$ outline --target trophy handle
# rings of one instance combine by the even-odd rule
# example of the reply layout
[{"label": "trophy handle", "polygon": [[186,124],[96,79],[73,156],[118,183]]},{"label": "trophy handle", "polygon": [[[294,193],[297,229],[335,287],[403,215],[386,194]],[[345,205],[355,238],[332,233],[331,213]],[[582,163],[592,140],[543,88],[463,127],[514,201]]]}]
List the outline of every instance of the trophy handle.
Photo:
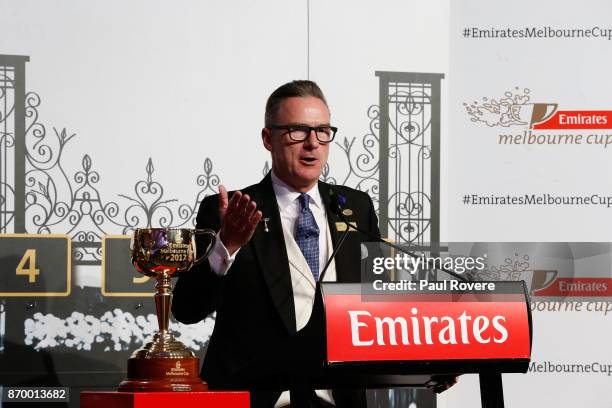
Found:
[{"label": "trophy handle", "polygon": [[[207,235],[211,237],[211,242],[205,250],[203,254],[197,257],[191,266],[197,265],[208,258],[214,248],[216,241],[216,232],[210,229],[194,229],[192,237],[194,240],[196,235]],[[195,246],[195,241],[194,244]]]}]

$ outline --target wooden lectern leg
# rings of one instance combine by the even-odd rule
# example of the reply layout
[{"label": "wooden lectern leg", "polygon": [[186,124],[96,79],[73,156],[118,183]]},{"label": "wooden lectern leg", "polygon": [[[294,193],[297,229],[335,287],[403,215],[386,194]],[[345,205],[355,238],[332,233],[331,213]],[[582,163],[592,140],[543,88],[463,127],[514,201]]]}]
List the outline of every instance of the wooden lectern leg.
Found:
[{"label": "wooden lectern leg", "polygon": [[482,408],[504,408],[503,389],[501,373],[479,373],[481,401]]}]

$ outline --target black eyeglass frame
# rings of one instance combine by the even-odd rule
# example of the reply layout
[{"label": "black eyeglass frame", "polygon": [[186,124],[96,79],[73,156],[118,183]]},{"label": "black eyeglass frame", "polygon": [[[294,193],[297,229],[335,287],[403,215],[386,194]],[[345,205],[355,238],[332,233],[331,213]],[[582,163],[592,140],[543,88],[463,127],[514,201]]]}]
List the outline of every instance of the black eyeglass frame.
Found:
[{"label": "black eyeglass frame", "polygon": [[[305,125],[272,125],[267,127],[268,129],[273,130],[286,130],[289,134],[289,138],[293,141],[297,142],[301,142],[307,139],[310,135],[313,130],[319,143],[323,144],[327,144],[331,143],[334,139],[339,128],[332,126],[317,126],[313,127]],[[330,140],[321,140],[318,134],[317,129],[330,129],[332,133]],[[301,139],[295,139],[292,135],[292,131],[307,131],[305,138]]]}]

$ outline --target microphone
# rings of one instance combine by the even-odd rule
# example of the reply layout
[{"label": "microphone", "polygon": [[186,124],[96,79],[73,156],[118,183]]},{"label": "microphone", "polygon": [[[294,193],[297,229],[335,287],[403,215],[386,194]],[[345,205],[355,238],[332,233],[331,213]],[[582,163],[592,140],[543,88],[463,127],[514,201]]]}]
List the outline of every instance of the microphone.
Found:
[{"label": "microphone", "polygon": [[327,271],[331,263],[336,256],[344,241],[348,234],[350,228],[346,228],[339,241],[332,253],[328,259],[323,270],[319,276],[319,282],[322,282]]},{"label": "microphone", "polygon": [[[347,226],[339,242],[327,262],[319,278],[319,281],[323,281],[324,275],[332,261],[336,255],[351,228],[365,235],[373,241],[380,242],[398,251],[416,259],[420,258],[418,255],[399,246],[386,241],[379,237],[354,225],[348,221],[343,213],[343,207],[346,202],[346,198],[336,193],[335,189],[329,188],[329,207],[330,211],[340,218],[340,220]],[[464,282],[468,282],[469,280],[460,274],[450,270],[441,265],[439,269],[453,277]],[[429,260],[427,262],[429,265]]]}]

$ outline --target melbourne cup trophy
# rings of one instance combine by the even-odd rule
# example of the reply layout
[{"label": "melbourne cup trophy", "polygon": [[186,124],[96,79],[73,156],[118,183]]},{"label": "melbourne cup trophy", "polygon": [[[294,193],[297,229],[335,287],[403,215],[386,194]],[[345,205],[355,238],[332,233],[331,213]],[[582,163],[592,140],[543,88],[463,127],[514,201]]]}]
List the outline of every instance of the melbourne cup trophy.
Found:
[{"label": "melbourne cup trophy", "polygon": [[134,352],[128,361],[128,378],[120,383],[119,391],[133,392],[138,391],[205,391],[207,386],[199,377],[199,364],[198,357],[182,343],[176,340],[168,328],[172,296],[171,278],[178,273],[186,271],[206,259],[214,247],[215,241],[215,231],[205,229],[146,228],[135,230],[131,243],[131,261],[137,271],[157,280],[155,298],[156,311],[159,329],[150,342]]}]

